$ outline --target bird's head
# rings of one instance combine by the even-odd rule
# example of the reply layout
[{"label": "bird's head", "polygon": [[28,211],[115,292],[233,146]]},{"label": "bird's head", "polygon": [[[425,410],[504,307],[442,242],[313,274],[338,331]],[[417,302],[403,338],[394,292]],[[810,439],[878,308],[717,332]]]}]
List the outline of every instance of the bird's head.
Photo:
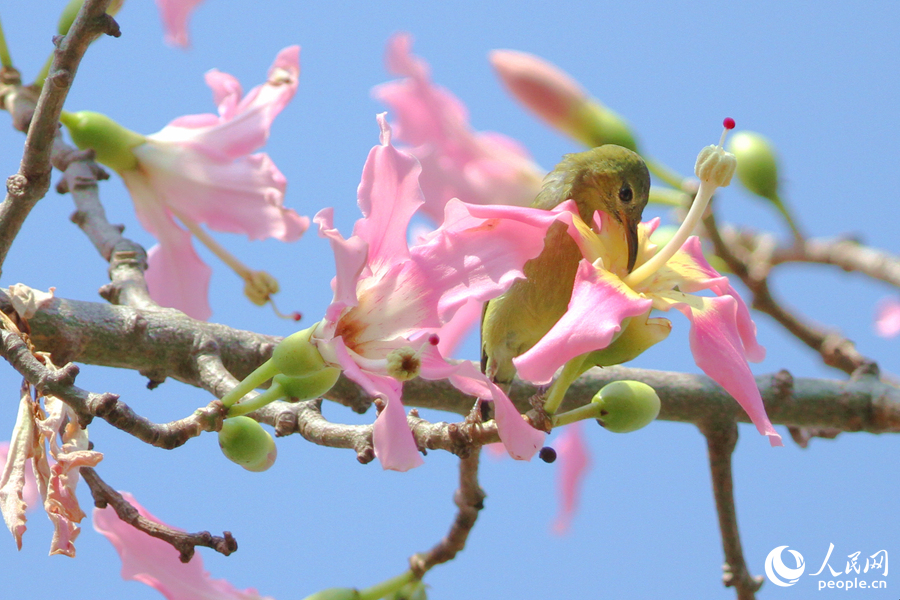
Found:
[{"label": "bird's head", "polygon": [[608,144],[583,152],[564,155],[563,159],[545,179],[543,186],[533,205],[540,208],[549,209],[568,199],[573,199],[578,206],[580,218],[587,223],[592,223],[594,212],[600,210],[622,225],[625,231],[628,253],[627,270],[631,272],[636,262],[639,246],[637,227],[648,200],[650,185],[650,176],[647,166],[638,154],[621,146]]}]

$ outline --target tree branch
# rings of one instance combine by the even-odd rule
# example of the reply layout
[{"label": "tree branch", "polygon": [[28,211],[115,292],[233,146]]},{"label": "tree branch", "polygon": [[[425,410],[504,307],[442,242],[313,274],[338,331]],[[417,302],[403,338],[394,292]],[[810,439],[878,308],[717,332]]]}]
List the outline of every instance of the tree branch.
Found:
[{"label": "tree branch", "polygon": [[127,501],[115,490],[103,481],[92,467],[80,467],[79,472],[91,490],[95,506],[101,509],[112,506],[119,518],[139,530],[172,545],[180,554],[180,562],[187,563],[192,558],[197,546],[208,547],[226,556],[237,550],[237,542],[229,531],[224,531],[222,537],[212,535],[207,531],[192,534],[180,531],[141,516],[136,508]]},{"label": "tree branch", "polygon": [[79,64],[90,43],[101,34],[119,36],[118,24],[105,12],[111,0],[86,0],[65,37],[53,40],[57,46],[49,74],[46,79],[28,128],[22,161],[18,172],[7,180],[7,195],[0,207],[0,269],[3,264],[14,239],[32,208],[46,193],[49,188],[51,170],[50,157],[53,144],[59,125],[59,117]]},{"label": "tree branch", "polygon": [[464,549],[468,536],[476,521],[479,513],[483,508],[486,495],[478,483],[479,450],[477,449],[468,456],[460,459],[459,470],[459,486],[454,495],[454,502],[458,508],[456,516],[446,536],[427,552],[413,555],[410,559],[411,569],[420,580],[428,570],[435,566],[452,560],[458,552]]},{"label": "tree branch", "polygon": [[734,587],[737,593],[738,600],[754,600],[756,591],[760,588],[763,582],[762,577],[751,577],[744,558],[737,521],[733,490],[732,457],[738,438],[737,424],[732,421],[718,420],[711,420],[700,423],[700,429],[707,441],[712,483],[725,559],[723,581],[726,587]]}]

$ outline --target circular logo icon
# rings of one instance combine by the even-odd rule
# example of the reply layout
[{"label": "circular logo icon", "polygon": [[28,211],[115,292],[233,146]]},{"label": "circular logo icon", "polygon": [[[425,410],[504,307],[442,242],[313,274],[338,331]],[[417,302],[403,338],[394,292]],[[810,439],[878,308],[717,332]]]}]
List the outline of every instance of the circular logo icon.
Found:
[{"label": "circular logo icon", "polygon": [[783,587],[787,587],[791,586],[797,582],[804,571],[805,567],[805,563],[801,554],[794,550],[788,550],[793,556],[796,562],[796,568],[792,568],[785,565],[782,559],[782,552],[789,547],[785,545],[774,548],[768,555],[765,561],[765,572],[770,581],[779,586]]}]

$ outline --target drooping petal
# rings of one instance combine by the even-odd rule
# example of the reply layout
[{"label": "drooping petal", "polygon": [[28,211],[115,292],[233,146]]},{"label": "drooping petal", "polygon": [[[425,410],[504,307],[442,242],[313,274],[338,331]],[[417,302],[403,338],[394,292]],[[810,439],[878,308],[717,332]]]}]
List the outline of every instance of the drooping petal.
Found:
[{"label": "drooping petal", "polygon": [[7,527],[13,535],[18,549],[22,548],[22,536],[26,529],[26,520],[25,512],[28,507],[25,497],[27,462],[33,455],[37,440],[34,425],[33,404],[26,389],[22,394],[16,421],[12,434],[11,442],[3,456],[4,464],[0,474],[0,511]]},{"label": "drooping petal", "polygon": [[691,307],[687,302],[674,305],[691,320],[690,345],[697,365],[711,378],[718,383],[739,402],[761,434],[767,435],[772,446],[782,446],[781,437],[774,429],[766,414],[759,390],[745,358],[743,345],[737,324],[738,302],[732,297],[727,295],[713,298],[701,298],[702,308]]},{"label": "drooping petal", "polygon": [[411,35],[402,33],[391,37],[385,58],[389,72],[405,77],[373,88],[373,95],[388,105],[397,123],[397,138],[414,147],[410,151],[422,164],[423,172],[420,181],[426,203],[422,211],[436,222],[440,221],[444,206],[452,197],[471,203],[529,205],[539,190],[543,172],[531,159],[522,146],[513,140],[499,134],[473,132],[468,123],[468,114],[463,104],[447,90],[430,82],[428,66],[423,60],[411,54]]},{"label": "drooping petal", "polygon": [[372,378],[382,391],[380,395],[385,401],[386,405],[376,419],[373,430],[373,443],[376,456],[385,470],[393,470],[403,472],[419,466],[424,462],[410,430],[401,400],[402,384],[392,379],[386,377]]},{"label": "drooping petal", "polygon": [[885,298],[880,301],[877,307],[876,318],[874,325],[875,331],[879,336],[887,338],[895,337],[900,334],[900,301],[894,298]]},{"label": "drooping petal", "polygon": [[[33,469],[24,466],[24,486],[22,490],[22,498],[25,502],[27,506],[26,510],[30,511],[34,509],[38,500],[39,495],[36,484]],[[9,457],[10,442],[0,442],[0,474],[4,473]],[[17,469],[14,465],[11,469]]]},{"label": "drooping petal", "polygon": [[199,257],[193,247],[190,234],[173,225],[173,229],[156,245],[148,250],[148,267],[145,276],[151,297],[162,306],[177,308],[194,319],[207,320],[212,312],[208,302],[208,294],[211,269]]},{"label": "drooping petal", "polygon": [[652,302],[624,285],[618,277],[583,260],[579,265],[568,310],[543,338],[529,350],[513,360],[520,378],[539,384],[546,384],[551,380],[556,370],[569,360],[585,353],[606,348],[621,329],[623,320],[640,315],[648,311]]},{"label": "drooping petal", "polygon": [[167,44],[188,48],[190,44],[187,24],[190,13],[204,0],[155,0],[160,11],[165,31],[165,40]]},{"label": "drooping petal", "polygon": [[[170,600],[273,600],[267,597],[262,598],[255,589],[238,590],[224,579],[212,579],[205,569],[199,551],[187,564],[179,561],[179,552],[169,544],[145,533],[120,520],[112,507],[93,510],[93,527],[113,544],[122,562],[122,579],[138,581],[154,588]],[[138,503],[130,493],[122,492],[124,499],[134,506],[142,516],[156,523],[165,524]]]},{"label": "drooping petal", "polygon": [[557,452],[556,464],[558,465],[557,484],[558,493],[560,500],[559,512],[553,524],[553,531],[558,534],[563,534],[568,531],[574,516],[576,512],[582,484],[585,476],[590,466],[590,457],[588,448],[583,435],[581,422],[576,422],[563,428],[562,432],[551,445]]},{"label": "drooping petal", "polygon": [[366,242],[369,246],[367,263],[373,272],[381,271],[387,264],[398,262],[408,257],[407,230],[410,218],[424,202],[418,180],[421,168],[413,157],[397,150],[391,144],[391,131],[383,113],[377,116],[380,129],[380,144],[371,150],[365,164],[358,192],[358,204],[364,216],[354,225],[354,234]]}]

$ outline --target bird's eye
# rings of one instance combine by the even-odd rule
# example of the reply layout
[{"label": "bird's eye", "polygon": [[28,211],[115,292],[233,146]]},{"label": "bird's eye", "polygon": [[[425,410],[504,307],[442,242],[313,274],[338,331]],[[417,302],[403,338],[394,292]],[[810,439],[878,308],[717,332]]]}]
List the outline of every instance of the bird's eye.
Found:
[{"label": "bird's eye", "polygon": [[629,203],[633,198],[633,193],[631,188],[627,185],[623,185],[619,191],[619,199],[624,203]]}]

